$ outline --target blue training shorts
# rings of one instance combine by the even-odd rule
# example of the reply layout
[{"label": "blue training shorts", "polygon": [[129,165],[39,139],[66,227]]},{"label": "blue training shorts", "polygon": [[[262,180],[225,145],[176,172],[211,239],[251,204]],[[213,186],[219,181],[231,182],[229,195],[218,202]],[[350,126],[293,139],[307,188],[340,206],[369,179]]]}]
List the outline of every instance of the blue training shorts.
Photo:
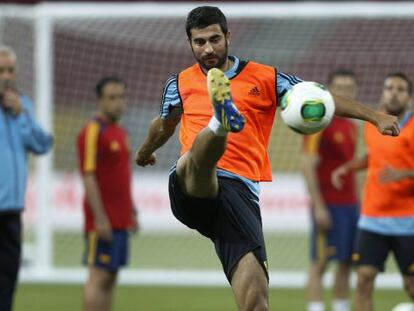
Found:
[{"label": "blue training shorts", "polygon": [[88,232],[85,237],[86,247],[83,262],[89,266],[97,267],[111,271],[117,271],[121,266],[125,266],[128,262],[129,246],[128,244],[129,234],[127,230],[113,230],[113,239],[109,242],[97,239],[96,232]]},{"label": "blue training shorts", "polygon": [[359,214],[358,204],[353,204],[349,205],[327,205],[332,221],[332,228],[328,231],[324,233],[316,231],[314,219],[312,216],[311,252],[311,259],[314,261],[336,260],[340,262],[351,263],[352,254],[353,252]]}]

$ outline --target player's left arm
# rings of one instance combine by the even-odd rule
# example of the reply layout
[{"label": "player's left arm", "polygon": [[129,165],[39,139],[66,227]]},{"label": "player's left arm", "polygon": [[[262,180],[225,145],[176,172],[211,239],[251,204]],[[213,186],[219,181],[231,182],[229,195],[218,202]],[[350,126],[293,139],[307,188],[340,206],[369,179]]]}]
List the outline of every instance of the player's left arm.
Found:
[{"label": "player's left arm", "polygon": [[347,97],[331,93],[335,102],[336,108],[335,115],[342,117],[358,119],[369,122],[376,126],[379,132],[384,135],[398,136],[400,131],[397,117],[390,115],[384,113],[379,111],[376,111],[353,100]]}]

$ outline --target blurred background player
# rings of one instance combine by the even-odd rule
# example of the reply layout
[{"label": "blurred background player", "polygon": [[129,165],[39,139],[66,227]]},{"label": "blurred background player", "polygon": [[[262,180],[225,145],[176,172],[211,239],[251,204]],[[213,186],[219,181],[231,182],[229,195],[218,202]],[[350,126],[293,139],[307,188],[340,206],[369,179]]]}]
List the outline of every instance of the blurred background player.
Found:
[{"label": "blurred background player", "polygon": [[28,97],[19,93],[16,88],[16,68],[17,62],[16,55],[13,49],[7,46],[0,46],[0,311],[7,311],[12,309],[13,297],[20,263],[21,245],[21,213],[24,207],[27,173],[27,156],[29,152],[40,155],[47,152],[52,147],[52,137],[38,126],[34,118],[32,103]]},{"label": "blurred background player", "polygon": [[[308,186],[312,211],[311,258],[311,265],[309,271],[308,290],[308,311],[321,311],[325,310],[323,299],[323,290],[322,279],[329,259],[335,259],[337,263],[333,289],[333,311],[349,311],[349,286],[350,266],[358,214],[357,199],[354,174],[347,175],[341,190],[336,189],[331,182],[331,174],[334,169],[353,159],[356,145],[357,129],[355,122],[349,119],[334,117],[329,126],[324,130],[313,135],[304,136],[303,173]],[[356,98],[357,84],[354,73],[346,70],[338,70],[330,74],[328,83],[331,92],[352,98]]]},{"label": "blurred background player", "polygon": [[[170,174],[169,187],[170,200],[173,213],[182,223],[206,236],[213,241],[227,278],[232,287],[239,310],[268,310],[268,285],[267,260],[259,204],[259,181],[271,181],[271,171],[267,148],[278,100],[293,84],[302,81],[296,77],[277,72],[275,68],[250,61],[245,61],[228,54],[230,37],[225,16],[217,7],[204,6],[193,9],[188,15],[186,24],[187,38],[197,63],[171,77],[165,85],[159,116],[152,121],[145,141],[137,150],[136,161],[139,166],[154,165],[156,160],[154,152],[168,141],[180,121],[180,141],[182,145],[181,155]],[[340,115],[366,119],[376,124],[382,133],[398,135],[396,118],[370,110],[340,95],[334,95],[337,104],[336,113]],[[231,89],[237,108],[231,99],[229,78],[231,82]]]},{"label": "blurred background player", "polygon": [[398,117],[401,130],[399,137],[391,139],[377,134],[375,130],[371,125],[367,124],[364,131],[367,154],[364,158],[346,163],[334,171],[332,177],[333,184],[340,190],[344,184],[344,177],[351,172],[368,168],[368,173],[365,185],[360,219],[358,223],[358,227],[355,250],[353,260],[357,265],[357,286],[355,300],[355,311],[368,311],[373,310],[372,297],[375,279],[378,273],[384,270],[384,265],[389,252],[393,252],[404,281],[404,287],[410,298],[414,300],[414,119],[411,107],[412,83],[404,73],[391,73],[385,79],[382,93],[381,110]]},{"label": "blurred background player", "polygon": [[84,260],[89,268],[89,275],[84,292],[84,309],[88,311],[106,311],[111,309],[114,285],[115,286],[118,269],[127,264],[128,256],[128,230],[137,230],[136,213],[131,194],[130,148],[127,132],[119,123],[126,105],[125,95],[126,85],[122,80],[116,77],[106,77],[97,82],[96,89],[98,108],[96,116],[88,122],[79,134],[77,143],[80,168],[85,189],[84,209],[85,219],[86,245]]}]

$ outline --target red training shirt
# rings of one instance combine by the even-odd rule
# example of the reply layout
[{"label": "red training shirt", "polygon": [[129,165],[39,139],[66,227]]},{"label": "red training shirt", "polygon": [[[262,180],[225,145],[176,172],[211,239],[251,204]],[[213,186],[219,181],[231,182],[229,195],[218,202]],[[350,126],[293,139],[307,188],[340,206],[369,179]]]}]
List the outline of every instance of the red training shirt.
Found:
[{"label": "red training shirt", "polygon": [[356,204],[357,198],[355,184],[355,178],[353,172],[344,177],[342,190],[335,189],[331,182],[331,177],[332,171],[341,165],[353,159],[356,145],[357,127],[354,122],[343,118],[334,117],[329,126],[322,131],[312,135],[305,136],[304,143],[304,152],[308,154],[317,154],[320,159],[317,169],[320,190],[323,198],[326,204]]},{"label": "red training shirt", "polygon": [[[86,123],[78,136],[77,145],[80,170],[82,174],[95,174],[97,182],[104,208],[113,229],[127,229],[131,227],[132,223],[132,212],[133,206],[131,192],[131,184],[130,151],[128,140],[128,136],[124,128],[117,124],[107,122],[98,116]],[[85,193],[84,202],[85,232],[94,231],[94,218]]]}]

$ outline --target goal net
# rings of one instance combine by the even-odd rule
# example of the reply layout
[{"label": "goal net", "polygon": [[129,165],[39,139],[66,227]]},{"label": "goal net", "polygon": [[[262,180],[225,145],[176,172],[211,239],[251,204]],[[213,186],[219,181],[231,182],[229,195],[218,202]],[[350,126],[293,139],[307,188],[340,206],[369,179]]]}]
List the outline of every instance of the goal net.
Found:
[{"label": "goal net", "polygon": [[[83,245],[81,200],[83,192],[77,168],[75,141],[80,129],[96,109],[94,89],[96,82],[105,75],[117,75],[126,80],[128,107],[122,124],[129,130],[132,149],[143,142],[150,120],[158,114],[163,85],[169,76],[192,64],[194,60],[185,35],[185,16],[196,4],[62,4],[22,7],[0,6],[0,42],[11,46],[17,51],[19,89],[34,99],[41,123],[53,132],[55,139],[53,154],[32,164],[24,216],[25,228],[24,258],[22,276],[24,280],[82,281],[86,275],[81,263]],[[414,78],[414,43],[409,36],[414,30],[414,6],[410,4],[375,3],[331,4],[253,4],[224,4],[220,6],[227,16],[231,35],[230,53],[244,59],[250,59],[277,67],[281,71],[294,74],[306,80],[326,83],[329,71],[345,68],[356,72],[359,86],[358,100],[373,106],[378,102],[384,77],[390,72],[403,71]],[[157,166],[143,169],[134,166],[133,196],[139,211],[141,232],[131,240],[131,259],[129,267],[121,277],[124,282],[140,283],[217,285],[226,283],[212,243],[180,224],[170,211],[167,189],[168,171],[178,156],[179,144],[175,136],[157,154]],[[308,262],[309,209],[306,188],[299,171],[299,161],[301,154],[301,137],[287,129],[277,117],[270,144],[270,153],[275,182],[263,184],[261,202],[272,286],[303,286]],[[399,281],[392,273],[390,279],[384,278],[382,284],[399,285]],[[390,271],[397,271],[391,262]]]}]

